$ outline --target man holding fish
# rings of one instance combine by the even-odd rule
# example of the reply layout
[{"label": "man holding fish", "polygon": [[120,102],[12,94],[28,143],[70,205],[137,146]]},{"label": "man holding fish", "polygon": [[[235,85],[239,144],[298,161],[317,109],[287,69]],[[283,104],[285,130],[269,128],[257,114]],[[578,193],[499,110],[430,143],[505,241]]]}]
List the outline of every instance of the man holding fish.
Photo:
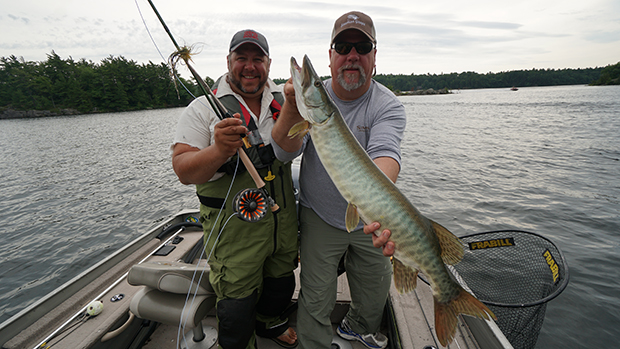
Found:
[{"label": "man holding fish", "polygon": [[[384,306],[389,292],[392,270],[390,262],[377,247],[386,244],[388,235],[371,240],[365,233],[359,218],[345,221],[345,217],[358,217],[337,189],[320,160],[312,137],[289,137],[289,130],[293,129],[304,135],[308,130],[300,130],[298,126],[303,119],[297,109],[300,102],[291,80],[284,87],[286,102],[272,132],[274,151],[280,160],[289,161],[303,152],[300,176],[301,286],[297,324],[299,343],[302,348],[329,348],[332,340],[332,330],[329,316],[336,302],[337,268],[342,255],[346,252],[345,263],[352,300],[349,311],[338,328],[337,333],[345,339],[360,341],[369,348],[386,348],[388,339],[379,331]],[[376,34],[372,19],[364,13],[355,11],[344,14],[336,20],[332,33],[329,54],[332,79],[325,81],[325,87],[357,140],[380,170],[394,183],[397,179],[400,168],[400,143],[405,129],[406,117],[404,107],[390,90],[373,80],[376,55]],[[386,255],[393,254],[394,244],[390,241],[384,249]],[[365,229],[367,234],[379,228],[378,223],[371,223]]]}]

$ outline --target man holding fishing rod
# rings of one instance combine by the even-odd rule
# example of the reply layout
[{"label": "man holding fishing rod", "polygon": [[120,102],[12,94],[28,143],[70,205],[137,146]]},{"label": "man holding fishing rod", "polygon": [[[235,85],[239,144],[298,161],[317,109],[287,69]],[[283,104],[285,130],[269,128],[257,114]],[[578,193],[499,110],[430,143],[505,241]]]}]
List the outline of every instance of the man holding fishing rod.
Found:
[{"label": "man holding fishing rod", "polygon": [[[253,30],[241,30],[232,37],[227,58],[228,73],[222,76],[214,86],[215,96],[237,117],[220,120],[204,96],[195,99],[181,114],[174,140],[172,160],[174,170],[182,184],[195,184],[200,202],[201,221],[205,235],[205,255],[209,256],[210,272],[209,279],[217,295],[217,312],[220,347],[226,349],[256,348],[255,334],[269,338],[287,349],[297,346],[297,334],[288,325],[288,319],[282,315],[289,306],[295,286],[294,271],[298,254],[298,228],[290,162],[284,163],[275,158],[272,148],[268,141],[283,100],[281,91],[268,76],[271,62],[267,40],[263,35]],[[256,219],[246,211],[233,210],[235,194],[258,186],[236,155],[239,148],[245,149],[265,184],[264,189],[277,204],[279,211],[264,210],[262,219]]]},{"label": "man holding fishing rod", "polygon": [[[386,348],[387,337],[380,333],[379,329],[390,286],[392,269],[389,261],[377,247],[383,246],[384,255],[393,254],[395,244],[386,242],[390,232],[384,231],[380,238],[365,236],[380,228],[377,222],[362,228],[361,224],[349,234],[346,229],[345,216],[348,205],[328,175],[319,158],[311,137],[288,138],[289,130],[303,119],[297,109],[293,85],[290,79],[284,87],[286,99],[281,115],[273,129],[272,136],[275,153],[280,160],[286,161],[303,153],[300,177],[300,246],[301,288],[298,304],[297,323],[300,347],[310,349],[329,348],[333,337],[330,316],[336,300],[338,263],[346,251],[345,264],[352,300],[349,310],[337,330],[338,335],[349,340],[357,340],[370,349]],[[336,20],[332,33],[329,53],[331,76],[324,84],[353,134],[377,166],[395,183],[400,169],[400,143],[404,132],[406,120],[405,109],[392,92],[372,79],[376,55],[376,35],[372,19],[364,13],[354,11],[345,14]]]}]

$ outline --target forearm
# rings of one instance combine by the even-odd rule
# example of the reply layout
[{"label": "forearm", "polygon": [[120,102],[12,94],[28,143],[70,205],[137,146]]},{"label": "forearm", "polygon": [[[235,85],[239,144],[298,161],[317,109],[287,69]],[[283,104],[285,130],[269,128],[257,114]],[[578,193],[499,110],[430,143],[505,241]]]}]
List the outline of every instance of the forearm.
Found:
[{"label": "forearm", "polygon": [[394,159],[390,157],[378,157],[373,160],[375,163],[387,176],[389,178],[395,183],[396,183],[400,169],[399,163]]},{"label": "forearm", "polygon": [[217,150],[215,146],[210,146],[201,150],[190,147],[184,144],[175,145],[172,161],[173,168],[181,183],[186,184],[201,184],[206,182],[211,179],[220,167],[227,161],[228,157]]}]

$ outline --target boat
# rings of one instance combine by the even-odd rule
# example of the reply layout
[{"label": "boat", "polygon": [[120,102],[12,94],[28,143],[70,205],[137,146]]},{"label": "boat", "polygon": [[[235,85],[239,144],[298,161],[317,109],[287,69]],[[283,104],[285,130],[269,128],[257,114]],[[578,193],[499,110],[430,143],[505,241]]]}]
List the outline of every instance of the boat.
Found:
[{"label": "boat", "polygon": [[513,91],[518,91],[518,88],[513,86],[510,90]]},{"label": "boat", "polygon": [[[199,210],[182,210],[151,229],[130,243],[37,301],[0,325],[0,343],[3,349],[51,348],[217,348],[217,323],[214,310],[215,298],[205,274],[198,280],[202,270],[208,273],[208,266],[200,256],[203,249],[203,232],[198,220]],[[442,348],[434,334],[434,315],[431,288],[420,282],[415,292],[400,295],[392,284],[389,300],[386,304],[382,332],[388,336],[391,348]],[[461,315],[455,340],[449,347],[472,348],[513,348],[494,322]],[[351,300],[344,271],[339,277],[337,303],[331,315],[334,331],[348,309]],[[299,275],[300,266],[296,269],[297,285],[290,308],[291,325],[295,327],[296,305],[299,288]],[[364,348],[359,342],[349,342],[334,336],[334,346],[340,348]],[[268,339],[257,338],[258,346],[262,348],[280,348],[276,343]],[[187,298],[185,293],[190,285],[201,290],[198,296]],[[100,313],[91,315],[96,308],[97,301],[102,301],[103,308]],[[190,318],[181,329],[179,325],[181,316]]]}]

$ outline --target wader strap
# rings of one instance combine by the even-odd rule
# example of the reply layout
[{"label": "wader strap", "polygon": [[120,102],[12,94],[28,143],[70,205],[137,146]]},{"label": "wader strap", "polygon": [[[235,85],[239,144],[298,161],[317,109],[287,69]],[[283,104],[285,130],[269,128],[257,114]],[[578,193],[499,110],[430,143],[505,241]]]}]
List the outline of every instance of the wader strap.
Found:
[{"label": "wader strap", "polygon": [[[239,161],[238,166],[237,163],[237,155],[235,155],[231,160],[225,163],[219,168],[218,168],[217,172],[222,172],[231,175],[235,174],[235,169],[237,170],[236,173],[240,174],[246,171],[246,168],[243,162]],[[244,150],[245,152],[245,147]]]},{"label": "wader strap", "polygon": [[273,93],[274,97],[274,98],[271,103],[269,107],[270,107],[270,111],[272,112],[272,116],[274,120],[278,120],[277,119],[279,116],[281,109],[282,108],[280,103],[277,101],[276,97],[276,93],[277,93],[281,96],[278,99],[282,98],[281,95],[281,93],[276,92]]},{"label": "wader strap", "polygon": [[225,202],[223,198],[208,197],[204,196],[201,195],[197,193],[200,203],[208,207],[219,209],[223,207],[224,203]]}]

